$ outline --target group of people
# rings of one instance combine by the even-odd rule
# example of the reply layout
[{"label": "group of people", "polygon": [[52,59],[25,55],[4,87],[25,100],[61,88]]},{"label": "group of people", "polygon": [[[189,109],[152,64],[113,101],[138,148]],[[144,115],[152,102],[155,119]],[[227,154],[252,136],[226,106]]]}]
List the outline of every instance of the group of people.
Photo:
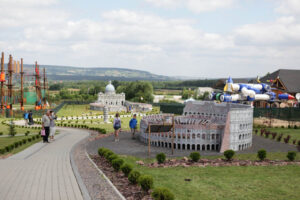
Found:
[{"label": "group of people", "polygon": [[[113,121],[113,127],[115,131],[114,133],[115,137],[115,142],[119,141],[119,133],[121,129],[121,121],[119,113],[116,113],[115,117]],[[138,122],[136,118],[136,114],[134,114],[132,119],[130,120],[129,124],[130,130],[131,128],[132,139],[135,139],[135,135],[137,128],[137,126]]]},{"label": "group of people", "polygon": [[33,118],[33,114],[31,110],[28,112],[27,111],[25,112],[23,117],[24,117],[26,127],[28,125],[33,125],[34,123]]},{"label": "group of people", "polygon": [[55,114],[52,110],[48,110],[43,116],[42,119],[42,129],[41,134],[43,138],[43,142],[45,143],[49,143],[49,139],[48,141],[49,135],[51,140],[54,140],[54,136],[56,131],[55,122],[55,121],[57,118]]}]

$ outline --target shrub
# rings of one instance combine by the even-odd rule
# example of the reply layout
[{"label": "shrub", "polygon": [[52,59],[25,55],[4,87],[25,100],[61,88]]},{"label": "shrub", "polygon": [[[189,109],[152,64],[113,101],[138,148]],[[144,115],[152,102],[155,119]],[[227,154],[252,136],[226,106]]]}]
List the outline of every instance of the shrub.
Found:
[{"label": "shrub", "polygon": [[118,158],[118,155],[114,154],[113,154],[109,156],[107,160],[111,163],[112,163],[112,161]]},{"label": "shrub", "polygon": [[282,140],[283,134],[281,134],[277,137],[277,141],[280,142]]},{"label": "shrub", "polygon": [[20,147],[23,143],[21,139],[20,141],[18,141]]},{"label": "shrub", "polygon": [[0,154],[4,154],[6,151],[6,149],[5,148],[1,148],[0,150]]},{"label": "shrub", "polygon": [[297,144],[299,147],[300,145],[300,139]]},{"label": "shrub", "polygon": [[31,142],[33,140],[30,138],[28,138],[28,142]]},{"label": "shrub", "polygon": [[148,192],[152,187],[153,189],[153,180],[152,176],[148,175],[143,175],[139,177],[138,182],[142,189],[143,190],[146,192]]},{"label": "shrub", "polygon": [[255,134],[259,133],[258,132],[257,128],[255,131]]},{"label": "shrub", "polygon": [[261,161],[265,160],[267,153],[265,149],[262,149],[257,152],[257,156],[260,160]]},{"label": "shrub", "polygon": [[103,148],[99,148],[98,151],[98,155],[100,156],[104,156],[104,154],[108,149],[101,147]]},{"label": "shrub", "polygon": [[136,171],[131,171],[128,176],[128,178],[129,182],[133,184],[137,184],[138,180],[141,175],[140,172]]},{"label": "shrub", "polygon": [[192,152],[191,154],[190,152],[190,158],[191,158],[193,162],[198,162],[201,156],[200,157],[200,153],[196,152]]},{"label": "shrub", "polygon": [[159,164],[164,163],[166,159],[166,155],[164,153],[160,153],[156,155],[156,158]]},{"label": "shrub", "polygon": [[32,141],[33,141],[37,138],[34,136],[31,137]]},{"label": "shrub", "polygon": [[296,145],[297,140],[295,138],[293,141],[293,145]]},{"label": "shrub", "polygon": [[294,125],[294,129],[298,129],[297,125]]},{"label": "shrub", "polygon": [[278,133],[274,132],[272,134],[272,139],[274,140],[276,138],[277,134]]},{"label": "shrub", "polygon": [[288,129],[292,128],[291,127],[291,125],[288,125]]},{"label": "shrub", "polygon": [[224,155],[227,161],[230,161],[233,157],[235,153],[233,150],[226,150],[224,153]]},{"label": "shrub", "polygon": [[26,131],[25,134],[25,136],[28,136],[30,133],[30,131]]},{"label": "shrub", "polygon": [[289,151],[287,155],[287,157],[289,160],[290,161],[294,161],[296,157],[296,155],[297,155],[295,151]]},{"label": "shrub", "polygon": [[0,135],[3,135],[3,132],[0,132]]},{"label": "shrub", "polygon": [[155,188],[151,194],[151,195],[154,199],[155,200],[174,200],[175,198],[173,194],[169,191],[169,189],[161,187],[162,188]]},{"label": "shrub", "polygon": [[281,128],[285,128],[282,124]]},{"label": "shrub", "polygon": [[289,134],[285,139],[284,137],[284,141],[286,144],[290,142],[289,141],[291,137]]},{"label": "shrub", "polygon": [[26,139],[22,139],[22,143],[25,144],[27,143],[27,140]]},{"label": "shrub", "polygon": [[104,156],[107,160],[109,156],[113,154],[114,154],[111,150],[107,150],[104,154]]},{"label": "shrub", "polygon": [[121,170],[124,174],[127,178],[129,174],[132,170],[134,168],[129,164],[124,164],[121,168]]},{"label": "shrub", "polygon": [[14,144],[13,144],[9,145],[10,152],[11,151],[14,149]]},{"label": "shrub", "polygon": [[115,158],[112,162],[112,165],[115,170],[115,171],[119,171],[124,162],[124,160],[119,158],[116,159]]},{"label": "shrub", "polygon": [[5,146],[4,148],[6,152],[9,152],[10,150],[10,146]]},{"label": "shrub", "polygon": [[14,142],[14,146],[16,149],[19,145],[19,142]]}]

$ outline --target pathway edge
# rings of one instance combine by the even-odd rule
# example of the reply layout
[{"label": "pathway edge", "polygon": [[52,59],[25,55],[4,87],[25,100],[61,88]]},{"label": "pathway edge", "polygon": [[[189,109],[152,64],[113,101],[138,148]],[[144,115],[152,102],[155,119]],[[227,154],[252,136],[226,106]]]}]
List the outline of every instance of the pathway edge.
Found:
[{"label": "pathway edge", "polygon": [[73,154],[74,150],[79,144],[80,142],[84,140],[90,136],[90,132],[88,135],[81,140],[79,141],[74,145],[73,146],[69,154],[70,154],[70,161],[72,169],[76,179],[78,185],[82,194],[84,200],[92,200],[86,187],[86,186],[83,181],[78,170],[77,166],[76,166]]},{"label": "pathway edge", "polygon": [[85,153],[90,162],[92,163],[99,173],[100,175],[104,177],[104,178],[112,188],[122,200],[126,200],[126,199],[113,184],[108,177],[104,174],[90,157],[88,153],[85,150]]}]

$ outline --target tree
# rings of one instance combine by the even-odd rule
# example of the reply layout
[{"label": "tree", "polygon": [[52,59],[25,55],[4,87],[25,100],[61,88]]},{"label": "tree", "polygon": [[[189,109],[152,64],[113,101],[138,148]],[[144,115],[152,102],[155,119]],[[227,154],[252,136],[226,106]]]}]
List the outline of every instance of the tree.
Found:
[{"label": "tree", "polygon": [[16,135],[15,125],[13,121],[13,120],[10,121],[9,130],[9,135],[13,137],[14,136]]},{"label": "tree", "polygon": [[143,102],[141,103],[149,102],[153,102],[154,97],[153,96],[153,87],[150,82],[144,81],[138,81],[134,82],[131,82],[124,85],[120,85],[117,89],[118,94],[119,93],[124,92],[126,95],[126,100],[137,102]]}]

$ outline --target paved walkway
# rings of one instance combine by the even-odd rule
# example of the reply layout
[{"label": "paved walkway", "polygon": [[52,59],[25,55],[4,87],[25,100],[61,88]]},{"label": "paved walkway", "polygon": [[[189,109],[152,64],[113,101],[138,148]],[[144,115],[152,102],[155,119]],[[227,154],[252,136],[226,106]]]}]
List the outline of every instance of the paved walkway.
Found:
[{"label": "paved walkway", "polygon": [[70,151],[75,144],[87,136],[88,132],[86,131],[72,131],[72,129],[60,128],[60,133],[55,141],[49,144],[38,143],[29,148],[24,151],[9,158],[8,159],[0,160],[0,199],[3,200],[28,200],[79,200],[83,199],[82,195],[73,172],[70,162]]}]

